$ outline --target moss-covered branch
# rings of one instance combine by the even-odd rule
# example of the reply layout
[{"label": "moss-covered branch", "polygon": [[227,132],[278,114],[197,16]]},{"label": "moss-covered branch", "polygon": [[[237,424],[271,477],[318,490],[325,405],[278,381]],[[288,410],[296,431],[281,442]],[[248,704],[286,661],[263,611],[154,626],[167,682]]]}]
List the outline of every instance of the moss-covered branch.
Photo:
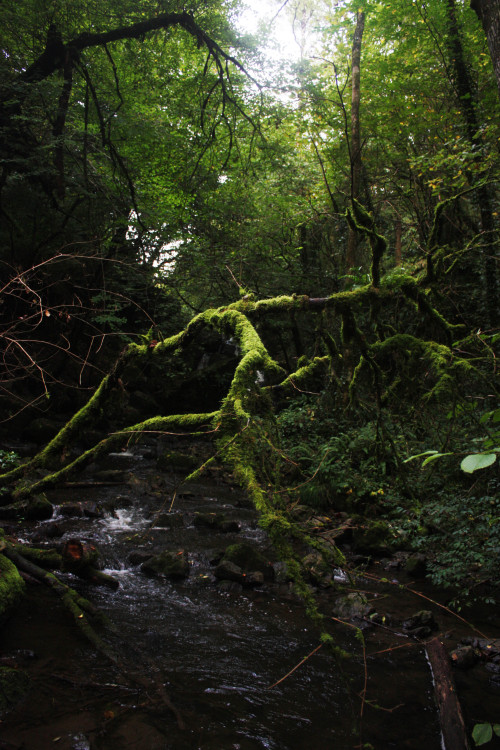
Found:
[{"label": "moss-covered branch", "polygon": [[359,201],[353,198],[352,205],[352,212],[348,209],[346,214],[347,220],[352,229],[366,235],[369,240],[372,253],[372,257],[371,274],[373,286],[377,288],[380,286],[380,262],[387,249],[387,240],[375,230],[375,224],[372,215],[363,207]]}]

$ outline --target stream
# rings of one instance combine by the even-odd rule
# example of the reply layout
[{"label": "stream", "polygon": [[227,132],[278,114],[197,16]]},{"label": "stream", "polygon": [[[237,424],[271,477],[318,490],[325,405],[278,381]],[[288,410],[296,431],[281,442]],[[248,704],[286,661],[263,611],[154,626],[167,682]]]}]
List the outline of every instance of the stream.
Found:
[{"label": "stream", "polygon": [[[32,683],[28,694],[0,723],[1,750],[128,750],[306,750],[314,749],[440,750],[441,738],[431,674],[422,645],[394,628],[376,627],[366,631],[366,656],[352,626],[333,624],[336,642],[352,655],[339,661],[322,647],[284,679],[318,645],[318,633],[285,579],[251,588],[216,581],[213,562],[229,544],[246,540],[264,552],[280,571],[280,566],[243,493],[215,476],[180,488],[171,502],[181,474],[158,472],[154,445],[110,455],[100,465],[89,467],[72,486],[47,493],[58,513],[49,521],[35,523],[23,541],[36,540],[58,525],[58,543],[76,537],[98,547],[105,572],[120,580],[118,590],[94,586],[67,573],[60,577],[95,603],[109,618],[118,632],[108,638],[123,660],[123,670],[112,665],[80,636],[66,611],[44,586],[31,584],[30,595],[1,631],[1,654],[3,664],[14,664],[27,671]],[[355,587],[365,589],[376,610],[402,618],[421,609],[432,609],[451,647],[464,636],[475,635],[466,624],[396,585],[403,576],[378,570],[385,581],[377,585],[360,577]],[[457,674],[457,684],[469,728],[476,721],[498,721],[498,687],[492,686],[487,670],[480,666]],[[157,551],[166,548],[188,552],[190,576],[179,581],[148,577],[129,559],[132,553]],[[192,524],[196,513],[216,511],[239,523],[241,530],[224,533]],[[60,512],[62,503],[80,501],[105,508],[101,517],[69,517]],[[328,616],[335,598],[352,590],[350,580],[339,571],[337,589],[319,592],[322,611]],[[172,526],[161,525],[159,511],[176,516]],[[490,622],[485,627],[490,639],[500,634]],[[423,581],[418,589],[429,597],[435,596]],[[113,482],[90,483],[101,476],[112,477]]]}]

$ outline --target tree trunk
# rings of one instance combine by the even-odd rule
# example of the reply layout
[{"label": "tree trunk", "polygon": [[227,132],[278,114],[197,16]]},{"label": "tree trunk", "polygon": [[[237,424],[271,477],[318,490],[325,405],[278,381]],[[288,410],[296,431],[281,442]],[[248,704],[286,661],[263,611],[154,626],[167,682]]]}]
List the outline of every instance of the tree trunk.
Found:
[{"label": "tree trunk", "polygon": [[402,222],[399,217],[396,221],[396,225],[395,229],[396,233],[395,252],[395,262],[396,266],[400,266],[402,262]]},{"label": "tree trunk", "polygon": [[469,744],[459,701],[456,692],[449,657],[438,637],[427,643],[426,649],[434,680],[434,690],[440,717],[440,723],[442,734],[443,746],[445,750],[470,750]]},{"label": "tree trunk", "polygon": [[[479,129],[479,124],[476,110],[475,93],[467,67],[458,23],[456,15],[455,0],[447,0],[448,30],[448,41],[454,75],[454,83],[457,97],[464,117],[468,139],[473,149],[477,150],[479,145],[476,135]],[[487,185],[483,185],[477,189],[477,198],[480,215],[481,231],[484,236],[484,275],[485,300],[490,326],[495,327],[498,321],[498,293],[497,270],[498,259],[495,247],[495,229],[491,196]],[[479,0],[478,6],[497,6],[497,16],[500,0]],[[482,156],[478,153],[476,158],[480,160]]]},{"label": "tree trunk", "polygon": [[500,0],[471,0],[470,6],[476,13],[482,25],[487,38],[488,46],[494,69],[497,81],[498,90],[500,95]]},{"label": "tree trunk", "polygon": [[[362,38],[364,29],[365,15],[363,11],[357,11],[357,21],[352,44],[352,84],[351,117],[350,159],[351,165],[351,200],[359,200],[361,176],[361,149],[360,126],[360,65]],[[357,234],[355,228],[349,227],[349,231],[346,258],[346,268],[347,272],[359,265]]]}]

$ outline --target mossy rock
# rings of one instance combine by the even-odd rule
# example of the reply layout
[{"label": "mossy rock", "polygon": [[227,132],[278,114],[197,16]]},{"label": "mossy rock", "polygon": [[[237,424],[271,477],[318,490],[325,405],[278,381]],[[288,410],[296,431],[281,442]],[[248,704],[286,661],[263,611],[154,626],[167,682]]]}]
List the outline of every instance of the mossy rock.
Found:
[{"label": "mossy rock", "polygon": [[256,571],[260,571],[264,575],[264,579],[269,581],[274,579],[274,569],[272,565],[260,551],[248,543],[243,542],[228,546],[224,554],[224,560],[231,562],[238,566],[245,573]]},{"label": "mossy rock", "polygon": [[373,609],[369,603],[365,595],[359,592],[354,592],[335,599],[333,610],[335,616],[343,620],[363,619],[368,616]]},{"label": "mossy rock", "polygon": [[4,667],[0,667],[0,715],[4,715],[12,708],[25,696],[29,689],[30,683],[29,676],[22,670]]},{"label": "mossy rock", "polygon": [[23,580],[14,564],[7,558],[0,553],[0,624],[7,617],[11,609],[17,605],[24,593],[25,585]]},{"label": "mossy rock", "polygon": [[34,496],[27,500],[21,500],[6,506],[0,508],[0,519],[17,520],[19,519],[31,521],[36,520],[47,520],[51,518],[53,514],[53,506],[47,499],[44,494]]},{"label": "mossy rock", "polygon": [[390,526],[383,521],[378,520],[369,522],[365,519],[359,521],[357,526],[353,527],[353,538],[354,548],[357,553],[370,555],[381,556],[388,554],[394,545],[394,534]]},{"label": "mossy rock", "polygon": [[312,582],[315,583],[325,582],[329,578],[331,581],[332,570],[332,566],[324,557],[320,552],[315,551],[310,553],[305,557],[303,559],[302,563],[304,568],[307,572]]},{"label": "mossy rock", "polygon": [[193,455],[175,451],[167,451],[157,458],[157,465],[158,469],[166,471],[176,471],[182,473],[189,473],[196,469],[200,465],[201,461],[193,456]]},{"label": "mossy rock", "polygon": [[187,556],[183,549],[178,551],[165,551],[152,557],[141,565],[141,571],[148,575],[159,576],[175,579],[185,579],[189,574],[189,564]]}]

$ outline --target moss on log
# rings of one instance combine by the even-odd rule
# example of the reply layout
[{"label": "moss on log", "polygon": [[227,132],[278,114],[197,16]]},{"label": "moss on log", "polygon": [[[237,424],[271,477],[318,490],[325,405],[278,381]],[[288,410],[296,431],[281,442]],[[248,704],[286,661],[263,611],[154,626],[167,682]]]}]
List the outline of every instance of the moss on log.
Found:
[{"label": "moss on log", "polygon": [[[19,602],[25,591],[25,584],[17,568],[13,562],[0,553],[0,623],[7,617],[10,612]],[[0,546],[5,546],[5,542],[0,539]]]}]

